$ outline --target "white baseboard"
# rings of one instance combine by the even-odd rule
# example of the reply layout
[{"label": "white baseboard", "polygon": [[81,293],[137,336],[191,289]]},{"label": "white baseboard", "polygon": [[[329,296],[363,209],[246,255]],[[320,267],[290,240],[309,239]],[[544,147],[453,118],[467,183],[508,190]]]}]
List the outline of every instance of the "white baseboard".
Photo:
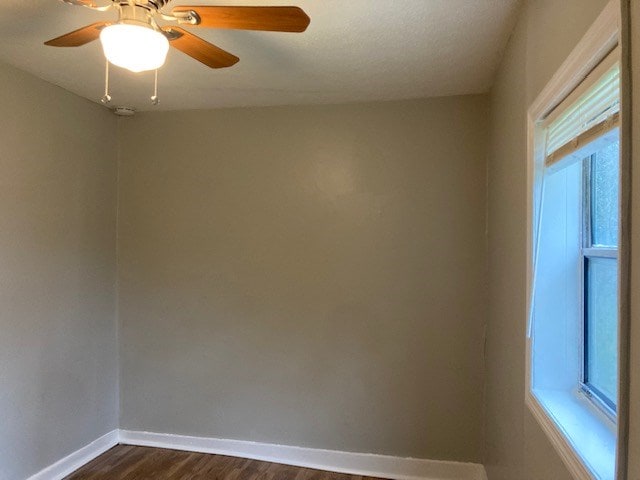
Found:
[{"label": "white baseboard", "polygon": [[346,452],[261,443],[246,441],[134,431],[120,430],[120,442],[126,444],[224,455],[247,458],[321,470],[399,480],[483,480],[487,477],[483,466],[479,464],[396,457],[384,455]]},{"label": "white baseboard", "polygon": [[486,472],[481,464],[396,457],[385,455],[346,452],[261,443],[246,441],[122,430],[113,430],[32,476],[27,480],[60,480],[119,443],[224,455],[247,458],[321,470],[399,480],[486,480]]},{"label": "white baseboard", "polygon": [[42,470],[29,478],[28,480],[61,480],[68,475],[81,467],[119,443],[119,430],[113,430],[60,460]]}]

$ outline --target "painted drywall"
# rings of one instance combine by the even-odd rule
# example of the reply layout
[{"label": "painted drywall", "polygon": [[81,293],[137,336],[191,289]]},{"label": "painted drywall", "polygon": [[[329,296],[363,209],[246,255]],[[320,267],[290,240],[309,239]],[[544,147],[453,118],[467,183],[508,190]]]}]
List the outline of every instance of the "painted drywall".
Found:
[{"label": "painted drywall", "polygon": [[569,480],[571,476],[528,410],[524,402],[525,385],[526,251],[526,194],[526,113],[529,106],[606,5],[606,0],[533,0],[524,2],[517,24],[508,45],[491,94],[491,127],[488,166],[489,306],[487,332],[485,406],[485,435],[484,460],[490,480],[540,479]]},{"label": "painted drywall", "polygon": [[483,332],[486,292],[485,181],[486,97],[470,96],[415,101],[337,106],[224,110],[143,114],[120,122],[121,154],[119,165],[119,314],[121,330],[121,427],[125,429],[256,441],[310,447],[436,459],[479,461],[481,457]]},{"label": "painted drywall", "polygon": [[117,366],[117,346],[115,312],[116,145],[116,123],[114,117],[101,107],[8,66],[0,65],[0,104],[2,108],[0,139],[0,391],[0,479],[5,480],[23,480],[118,426]]}]

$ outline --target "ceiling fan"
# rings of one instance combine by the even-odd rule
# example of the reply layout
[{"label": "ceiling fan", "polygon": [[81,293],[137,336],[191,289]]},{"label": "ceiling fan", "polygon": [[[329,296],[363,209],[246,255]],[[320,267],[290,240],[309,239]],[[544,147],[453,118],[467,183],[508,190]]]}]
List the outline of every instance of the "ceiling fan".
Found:
[{"label": "ceiling fan", "polygon": [[[44,45],[59,47],[75,47],[84,45],[100,38],[106,59],[111,63],[134,72],[156,70],[164,64],[169,47],[172,46],[211,68],[223,68],[232,66],[239,61],[238,57],[210,43],[175,24],[196,27],[284,32],[304,32],[311,21],[303,10],[297,7],[283,6],[264,7],[250,6],[176,6],[167,14],[163,10],[172,0],[109,0],[103,0],[104,6],[91,0],[61,0],[68,4],[84,7],[101,12],[115,10],[118,14],[118,20],[97,22],[48,41]],[[158,20],[171,24],[160,26]]]}]

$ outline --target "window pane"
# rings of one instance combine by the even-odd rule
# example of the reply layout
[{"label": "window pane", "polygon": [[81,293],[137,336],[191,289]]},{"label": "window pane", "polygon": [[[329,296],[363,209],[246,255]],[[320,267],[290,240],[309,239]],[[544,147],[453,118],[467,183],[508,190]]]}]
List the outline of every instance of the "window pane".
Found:
[{"label": "window pane", "polygon": [[592,158],[591,186],[592,192],[591,204],[592,214],[592,243],[596,246],[618,246],[618,191],[619,159],[619,141],[610,144],[595,154]]},{"label": "window pane", "polygon": [[617,395],[617,260],[610,258],[587,258],[587,297],[586,354],[586,382],[608,398],[615,405]]}]

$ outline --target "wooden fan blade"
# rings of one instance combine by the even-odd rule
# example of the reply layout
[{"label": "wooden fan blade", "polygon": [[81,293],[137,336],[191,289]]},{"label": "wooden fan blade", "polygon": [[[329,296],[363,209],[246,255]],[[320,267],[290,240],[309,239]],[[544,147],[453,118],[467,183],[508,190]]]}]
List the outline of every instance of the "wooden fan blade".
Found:
[{"label": "wooden fan blade", "polygon": [[76,6],[94,7],[96,6],[92,0],[63,0],[65,3]]},{"label": "wooden fan blade", "polygon": [[163,29],[170,41],[170,45],[206,65],[212,68],[223,68],[232,66],[239,61],[239,58],[226,51],[179,27],[164,27]]},{"label": "wooden fan blade", "polygon": [[197,26],[233,29],[290,32],[304,32],[309,25],[310,19],[302,9],[295,7],[278,6],[274,7],[252,7],[230,6],[177,6],[172,12],[186,12],[193,11],[201,18]]},{"label": "wooden fan blade", "polygon": [[92,24],[45,42],[45,45],[59,47],[75,47],[84,45],[99,38],[100,31],[110,23],[108,22],[97,22]]}]

